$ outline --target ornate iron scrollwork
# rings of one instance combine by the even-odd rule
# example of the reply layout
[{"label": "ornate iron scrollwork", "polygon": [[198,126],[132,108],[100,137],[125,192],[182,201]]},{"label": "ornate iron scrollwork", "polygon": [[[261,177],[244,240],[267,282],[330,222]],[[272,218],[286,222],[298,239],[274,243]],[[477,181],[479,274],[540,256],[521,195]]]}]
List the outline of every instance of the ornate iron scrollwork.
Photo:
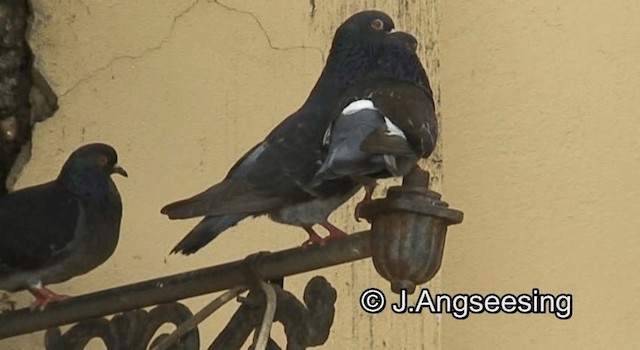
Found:
[{"label": "ornate iron scrollwork", "polygon": [[[309,281],[305,289],[303,298],[304,303],[298,300],[294,295],[278,286],[274,285],[277,297],[277,307],[274,321],[280,322],[284,328],[287,339],[287,350],[299,350],[324,344],[328,338],[331,325],[333,324],[335,312],[336,291],[323,276],[316,276]],[[208,350],[223,350],[240,349],[253,330],[260,327],[266,304],[264,293],[259,290],[252,290],[246,298],[242,299],[242,304],[233,316],[227,325],[210,346]],[[281,349],[275,341],[270,339],[266,347],[270,350]]]},{"label": "ornate iron scrollwork", "polygon": [[[118,314],[109,320],[103,317],[80,322],[63,334],[59,328],[49,328],[45,335],[45,346],[47,350],[83,350],[92,339],[100,338],[109,350],[144,350],[157,344],[169,334],[162,334],[153,338],[159,328],[168,322],[178,326],[194,316],[185,305],[175,302],[160,305],[149,311],[140,309]],[[274,321],[283,325],[287,339],[287,349],[295,350],[324,344],[328,338],[335,314],[336,291],[324,277],[316,276],[309,281],[305,289],[302,302],[289,292],[277,285],[273,286],[276,292],[277,306]],[[239,298],[241,305],[229,322],[208,349],[213,350],[221,350],[240,349],[252,332],[260,327],[266,304],[266,299],[262,290],[254,289],[245,297]],[[170,349],[182,350],[198,350],[200,346],[199,333],[196,327]],[[267,349],[282,349],[273,339],[269,339]]]},{"label": "ornate iron scrollwork", "polygon": [[[149,311],[140,309],[127,312],[115,316],[110,320],[100,318],[79,322],[62,335],[60,328],[49,328],[45,335],[45,346],[47,350],[79,350],[84,349],[88,342],[95,338],[101,338],[109,350],[147,350],[151,342],[152,346],[168,334],[162,334],[153,339],[154,335],[161,326],[167,323],[171,323],[177,326],[193,316],[187,307],[178,302],[160,305]],[[200,345],[198,329],[196,328],[186,335],[171,349],[190,350],[199,350]]]}]

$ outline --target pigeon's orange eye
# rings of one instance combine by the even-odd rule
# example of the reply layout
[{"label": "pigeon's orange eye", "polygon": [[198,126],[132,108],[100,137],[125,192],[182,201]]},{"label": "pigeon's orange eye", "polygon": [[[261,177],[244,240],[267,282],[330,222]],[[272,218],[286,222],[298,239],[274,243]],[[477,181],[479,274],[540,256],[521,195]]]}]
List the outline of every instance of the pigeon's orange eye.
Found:
[{"label": "pigeon's orange eye", "polygon": [[384,27],[384,22],[380,19],[376,19],[371,22],[371,27],[376,30],[382,30]]},{"label": "pigeon's orange eye", "polygon": [[108,158],[105,156],[99,156],[97,161],[100,166],[105,166],[108,162]]}]

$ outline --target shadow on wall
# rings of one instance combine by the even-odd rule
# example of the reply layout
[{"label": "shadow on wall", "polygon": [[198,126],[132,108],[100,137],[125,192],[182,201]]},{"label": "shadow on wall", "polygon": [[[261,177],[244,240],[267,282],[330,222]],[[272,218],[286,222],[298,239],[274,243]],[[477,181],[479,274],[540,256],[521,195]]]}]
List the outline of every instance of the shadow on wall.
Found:
[{"label": "shadow on wall", "polygon": [[33,67],[34,59],[26,38],[28,24],[31,13],[26,0],[8,0],[0,3],[0,184],[0,196],[6,194],[15,182],[16,177],[30,156],[30,146],[33,125],[52,116],[57,109],[57,98],[42,75]]}]

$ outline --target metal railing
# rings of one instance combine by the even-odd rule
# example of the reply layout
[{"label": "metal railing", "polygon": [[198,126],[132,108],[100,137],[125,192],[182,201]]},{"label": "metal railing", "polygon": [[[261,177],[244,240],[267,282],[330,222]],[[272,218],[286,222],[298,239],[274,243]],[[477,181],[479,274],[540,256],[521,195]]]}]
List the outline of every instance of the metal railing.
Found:
[{"label": "metal railing", "polygon": [[[301,273],[372,257],[374,265],[381,276],[391,282],[391,289],[397,293],[404,289],[413,294],[416,285],[427,282],[438,272],[442,260],[447,226],[462,222],[462,212],[450,208],[440,200],[440,195],[428,189],[429,173],[419,170],[404,178],[403,185],[389,188],[386,198],[375,200],[362,206],[361,214],[372,223],[372,231],[363,231],[317,246],[294,248],[272,253],[260,252],[241,260],[114,288],[75,297],[51,304],[43,312],[24,309],[0,314],[0,339],[47,329],[44,346],[50,350],[83,349],[91,338],[101,337],[109,349],[147,349],[150,343],[153,349],[200,349],[200,344],[197,324],[226,302],[237,297],[243,302],[230,321],[208,349],[239,349],[254,330],[254,349],[277,349],[281,348],[269,337],[270,326],[274,319],[285,327],[289,349],[301,349],[322,344],[326,341],[334,316],[335,290],[323,277],[315,277],[307,284],[303,303],[276,283],[264,283]],[[175,301],[226,290],[230,290],[193,315],[185,306]],[[152,339],[158,329],[165,323],[174,323],[178,328],[170,335],[164,334]],[[78,323],[63,335],[58,326]],[[237,296],[248,289],[250,293],[244,298]],[[141,310],[152,306],[157,306],[149,311]],[[103,317],[116,314],[109,320]]]}]

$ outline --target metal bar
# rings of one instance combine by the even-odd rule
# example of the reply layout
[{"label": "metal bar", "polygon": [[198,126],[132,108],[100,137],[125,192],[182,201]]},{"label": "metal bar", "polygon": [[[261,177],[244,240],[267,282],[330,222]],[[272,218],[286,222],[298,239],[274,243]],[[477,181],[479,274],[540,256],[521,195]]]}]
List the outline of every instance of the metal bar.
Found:
[{"label": "metal bar", "polygon": [[[44,311],[32,311],[27,308],[0,315],[0,339],[99,317],[216,292],[252,283],[252,278],[248,272],[247,259],[232,262],[123,286],[75,297],[49,305]],[[362,231],[338,240],[331,241],[321,246],[299,247],[272,253],[268,253],[261,257],[254,269],[257,275],[265,279],[275,279],[371,257],[370,238],[370,231]]]}]

